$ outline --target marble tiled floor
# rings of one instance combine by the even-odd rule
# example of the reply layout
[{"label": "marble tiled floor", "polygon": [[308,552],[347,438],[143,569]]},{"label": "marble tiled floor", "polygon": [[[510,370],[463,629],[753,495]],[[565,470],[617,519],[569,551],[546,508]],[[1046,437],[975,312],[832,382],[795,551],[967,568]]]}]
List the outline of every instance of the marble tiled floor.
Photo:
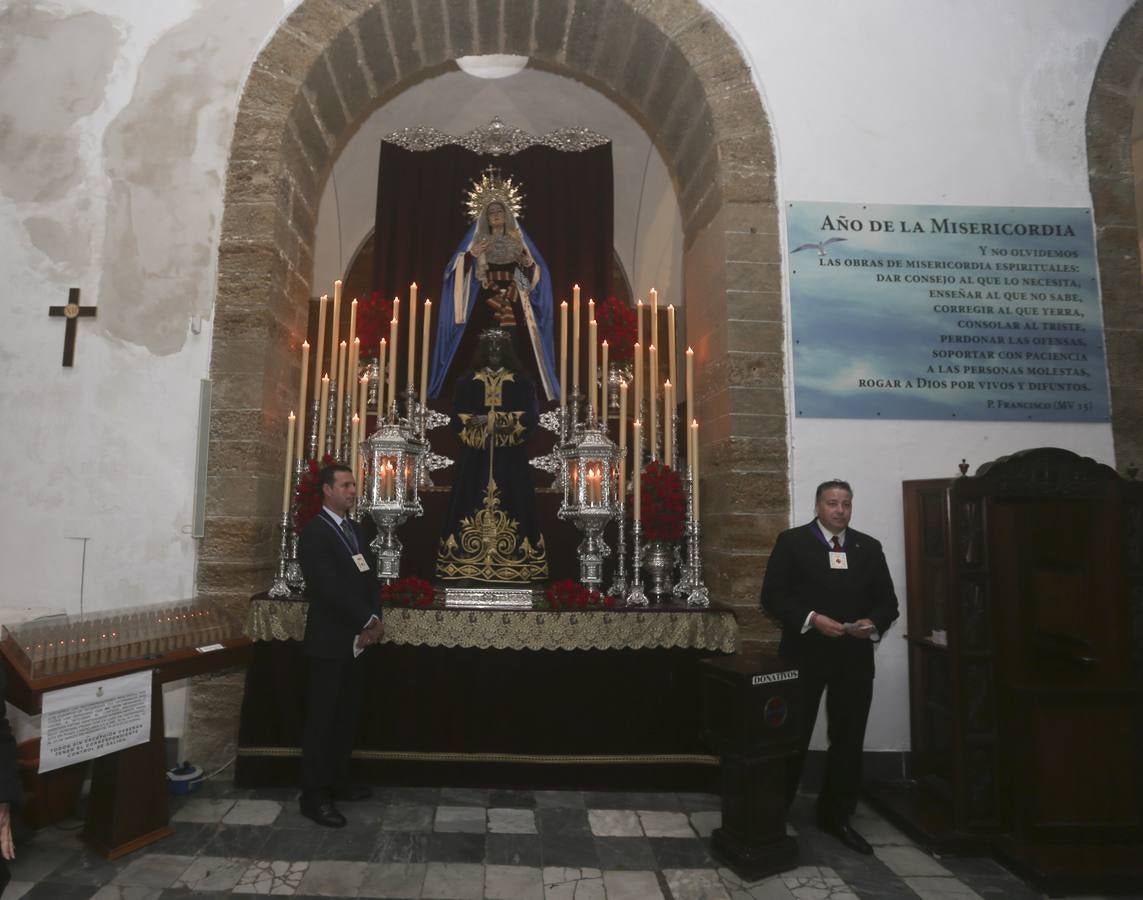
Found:
[{"label": "marble tiled floor", "polygon": [[759,882],[744,882],[709,856],[709,834],[720,822],[718,797],[706,794],[577,792],[407,788],[378,789],[372,801],[341,806],[351,823],[343,830],[325,830],[300,816],[292,789],[241,790],[217,781],[191,796],[173,800],[174,836],[110,863],[83,849],[74,832],[52,827],[38,830],[19,846],[5,900],[44,898],[51,900],[149,900],[258,894],[275,896],[540,900],[842,900],[849,898],[983,898],[987,900],[1030,900],[1041,895],[991,860],[935,857],[924,852],[868,808],[862,807],[853,823],[876,848],[873,858],[856,854],[812,827],[812,797],[799,797],[791,814],[791,829],[798,837],[802,866]]}]

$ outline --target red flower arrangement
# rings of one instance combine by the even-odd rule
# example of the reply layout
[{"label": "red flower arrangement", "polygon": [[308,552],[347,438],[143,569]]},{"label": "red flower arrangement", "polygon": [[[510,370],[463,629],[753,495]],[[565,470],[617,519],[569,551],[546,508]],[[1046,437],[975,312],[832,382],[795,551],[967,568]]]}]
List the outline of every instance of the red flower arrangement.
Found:
[{"label": "red flower arrangement", "polygon": [[657,461],[651,461],[641,473],[641,501],[640,520],[642,524],[644,541],[677,541],[682,537],[685,514],[685,496],[681,476],[671,468]]},{"label": "red flower arrangement", "polygon": [[295,529],[299,533],[308,522],[322,510],[322,493],[320,481],[320,471],[323,466],[337,463],[331,454],[325,454],[320,462],[315,459],[308,460],[306,470],[300,478],[295,492],[293,521]]},{"label": "red flower arrangement", "polygon": [[379,292],[373,291],[367,300],[358,303],[356,336],[361,340],[360,359],[377,359],[380,339],[389,337],[393,306],[392,299],[383,298]]},{"label": "red flower arrangement", "polygon": [[585,586],[570,579],[566,579],[552,584],[545,589],[545,599],[547,607],[553,610],[573,609],[606,608],[613,608],[615,604],[615,597],[605,596],[598,591],[589,589]]},{"label": "red flower arrangement", "polygon": [[398,607],[426,607],[432,604],[434,597],[433,587],[427,580],[414,576],[410,576],[384,586],[381,591],[381,601],[383,605]]},{"label": "red flower arrangement", "polygon": [[597,334],[600,341],[607,340],[609,347],[609,360],[621,367],[633,359],[633,346],[637,339],[637,324],[636,311],[612,296],[596,307]]}]

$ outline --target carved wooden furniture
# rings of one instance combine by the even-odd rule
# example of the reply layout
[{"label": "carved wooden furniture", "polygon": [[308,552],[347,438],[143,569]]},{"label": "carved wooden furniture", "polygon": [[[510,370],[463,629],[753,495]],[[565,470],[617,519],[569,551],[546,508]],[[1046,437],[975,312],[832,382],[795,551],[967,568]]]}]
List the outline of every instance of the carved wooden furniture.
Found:
[{"label": "carved wooden furniture", "polygon": [[1028,450],[980,467],[975,476],[904,483],[913,783],[905,789],[881,788],[875,797],[934,842],[982,844],[1044,884],[1091,890],[1098,875],[1111,887],[1143,874],[1143,713],[1143,484],[1122,479],[1110,468],[1062,449]]},{"label": "carved wooden furniture", "polygon": [[154,674],[149,742],[94,759],[86,822],[81,836],[88,845],[111,860],[173,833],[168,818],[162,684],[246,662],[250,641],[242,633],[242,622],[214,604],[202,603],[163,603],[74,617],[60,616],[5,629],[0,646],[7,677],[7,700],[29,714],[39,714],[43,695],[49,691],[151,669]]}]

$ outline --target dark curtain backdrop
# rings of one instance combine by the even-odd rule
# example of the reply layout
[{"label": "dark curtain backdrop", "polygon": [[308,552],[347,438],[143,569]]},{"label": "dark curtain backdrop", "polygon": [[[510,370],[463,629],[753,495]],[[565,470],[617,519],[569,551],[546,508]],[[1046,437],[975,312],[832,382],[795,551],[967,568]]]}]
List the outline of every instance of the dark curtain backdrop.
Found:
[{"label": "dark curtain backdrop", "polygon": [[[524,209],[520,222],[548,264],[554,285],[556,361],[559,355],[559,301],[571,301],[573,283],[582,288],[581,367],[586,363],[586,304],[589,297],[600,301],[610,295],[613,249],[613,182],[611,144],[576,153],[535,146],[510,156],[484,156],[452,144],[432,151],[409,151],[385,141],[381,144],[375,231],[374,289],[386,297],[407,298],[409,284],[416,281],[420,300],[433,299],[435,321],[439,305],[444,269],[470,224],[465,212],[464,195],[488,164],[497,167],[503,177],[511,176],[524,192]],[[406,311],[402,309],[402,335],[398,384],[404,385]],[[452,396],[448,387],[441,396]]]}]

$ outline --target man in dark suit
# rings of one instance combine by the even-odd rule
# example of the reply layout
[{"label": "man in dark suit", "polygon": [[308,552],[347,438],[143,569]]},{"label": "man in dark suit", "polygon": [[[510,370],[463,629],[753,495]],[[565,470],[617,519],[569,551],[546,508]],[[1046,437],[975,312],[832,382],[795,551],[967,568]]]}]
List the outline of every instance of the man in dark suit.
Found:
[{"label": "man in dark suit", "polygon": [[859,794],[865,729],[872,698],[874,670],[873,648],[898,616],[897,600],[880,542],[848,526],[852,511],[852,489],[847,482],[835,480],[818,485],[815,498],[815,521],[779,534],[768,563],[760,599],[764,610],[782,622],[781,655],[797,665],[805,728],[800,755],[791,762],[787,785],[787,805],[795,797],[823,689],[825,693],[829,746],[822,788],[817,803],[818,826],[858,852],[871,853],[870,845],[848,824]]},{"label": "man in dark suit", "polygon": [[362,671],[361,651],[380,640],[384,629],[379,617],[379,589],[375,566],[364,535],[347,515],[356,497],[356,485],[350,467],[337,464],[324,467],[319,475],[324,504],[321,512],[305,525],[299,537],[298,554],[309,602],[304,648],[309,663],[306,715],[302,746],[302,774],[301,813],[326,827],[343,827],[347,821],[337,809],[334,801],[364,800],[371,794],[368,788],[348,783],[348,770],[361,699]]}]

